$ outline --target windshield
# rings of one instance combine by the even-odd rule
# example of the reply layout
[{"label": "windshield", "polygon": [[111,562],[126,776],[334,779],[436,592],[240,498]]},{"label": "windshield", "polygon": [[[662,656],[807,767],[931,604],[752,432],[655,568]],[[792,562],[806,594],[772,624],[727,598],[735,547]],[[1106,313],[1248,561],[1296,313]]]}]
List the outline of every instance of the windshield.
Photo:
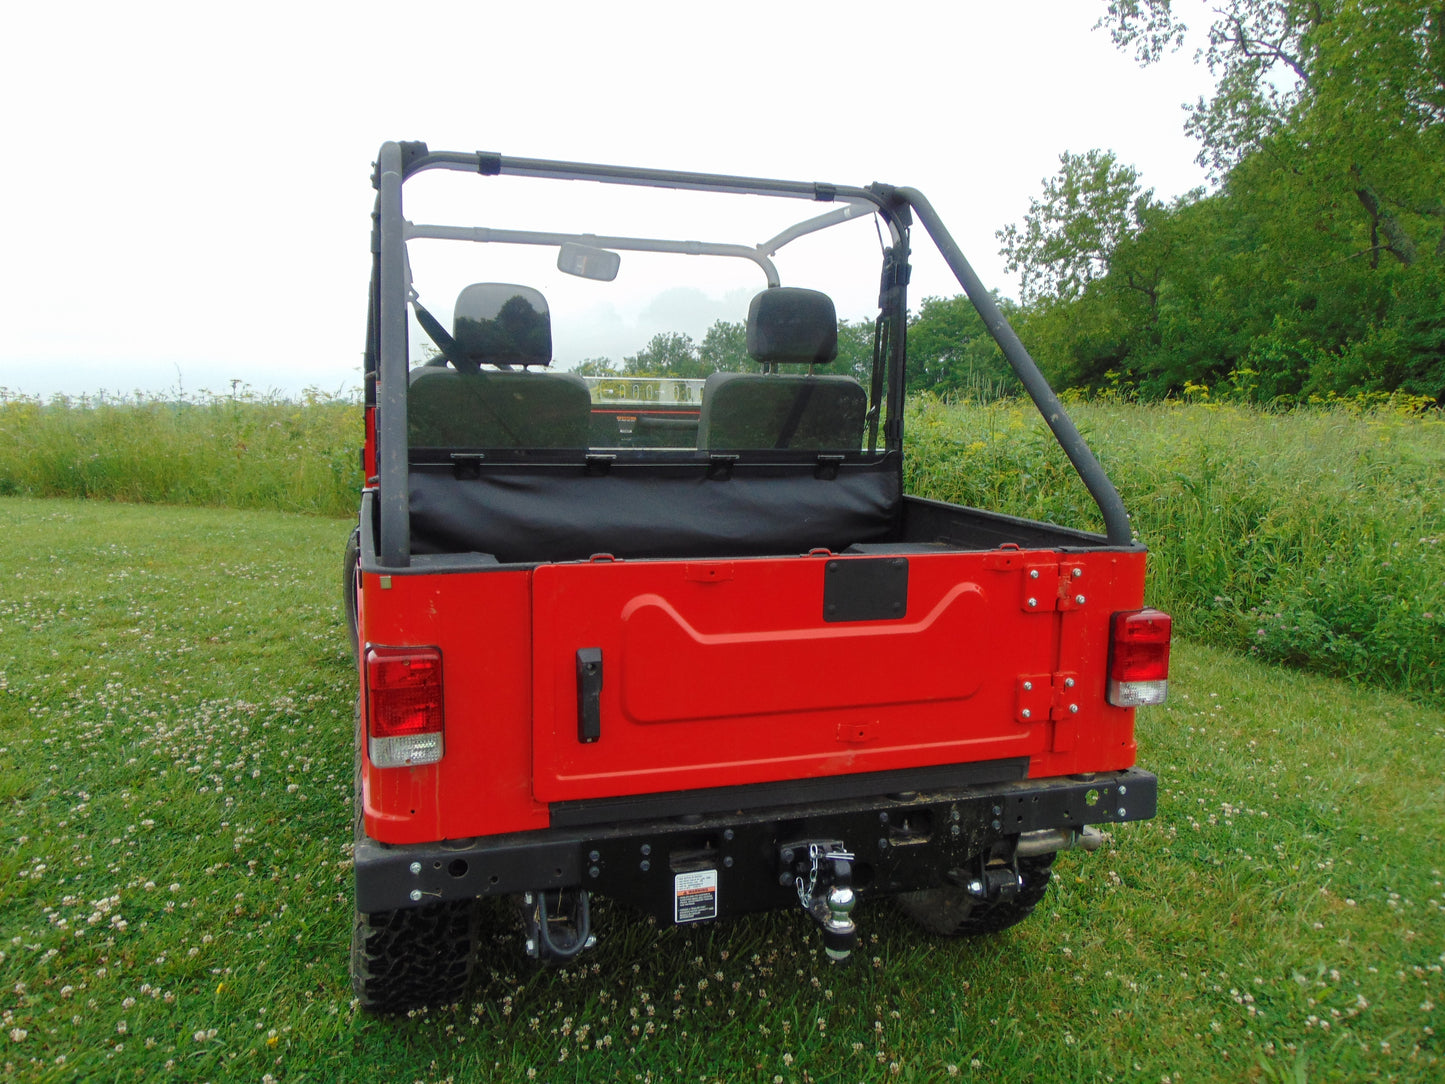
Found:
[{"label": "windshield", "polygon": [[475,451],[488,459],[597,457],[670,459],[875,458],[890,446],[890,314],[880,310],[880,274],[897,239],[869,203],[807,203],[800,199],[448,173],[423,173],[408,181],[404,211],[408,281],[408,442],[414,463]]}]

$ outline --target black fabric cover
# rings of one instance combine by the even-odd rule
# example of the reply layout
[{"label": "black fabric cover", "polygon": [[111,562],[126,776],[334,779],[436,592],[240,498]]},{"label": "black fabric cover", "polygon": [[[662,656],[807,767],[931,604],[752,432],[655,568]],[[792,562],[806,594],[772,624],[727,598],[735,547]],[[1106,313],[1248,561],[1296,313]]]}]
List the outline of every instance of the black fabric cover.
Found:
[{"label": "black fabric cover", "polygon": [[803,553],[820,546],[839,552],[850,544],[884,540],[896,529],[902,497],[898,458],[891,454],[878,463],[842,465],[835,479],[819,479],[812,465],[738,466],[730,478],[709,477],[705,466],[617,465],[606,473],[589,474],[582,466],[487,464],[479,478],[458,479],[450,469],[413,466],[410,480],[411,536],[413,553],[482,552],[507,563],[579,560],[604,552],[623,558],[754,556]]},{"label": "black fabric cover", "polygon": [[838,351],[838,333],[836,313],[832,300],[822,292],[794,287],[775,287],[753,296],[748,315],[746,341],[748,353],[760,362],[795,364],[827,363],[836,358]]}]

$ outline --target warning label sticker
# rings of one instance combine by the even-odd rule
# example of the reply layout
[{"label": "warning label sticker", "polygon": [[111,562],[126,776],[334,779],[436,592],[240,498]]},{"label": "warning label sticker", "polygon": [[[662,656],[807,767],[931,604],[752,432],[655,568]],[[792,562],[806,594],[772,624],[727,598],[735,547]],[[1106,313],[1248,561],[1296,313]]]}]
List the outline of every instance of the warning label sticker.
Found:
[{"label": "warning label sticker", "polygon": [[675,922],[679,924],[709,920],[717,917],[718,871],[713,869],[675,874]]}]

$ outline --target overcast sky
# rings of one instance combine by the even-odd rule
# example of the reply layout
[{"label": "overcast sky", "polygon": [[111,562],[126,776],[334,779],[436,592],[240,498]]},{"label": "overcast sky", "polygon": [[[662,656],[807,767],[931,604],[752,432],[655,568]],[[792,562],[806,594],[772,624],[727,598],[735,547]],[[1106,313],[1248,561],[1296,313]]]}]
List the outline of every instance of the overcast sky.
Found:
[{"label": "overcast sky", "polygon": [[[894,0],[887,4],[761,2],[669,3],[311,3],[173,4],[132,2],[7,4],[0,21],[7,47],[0,88],[9,159],[0,184],[6,218],[0,274],[0,388],[31,395],[230,390],[232,381],[292,395],[309,386],[341,394],[360,387],[371,202],[370,165],[384,139],[421,139],[434,148],[857,184],[878,180],[917,187],[929,197],[986,283],[1015,296],[1018,282],[1004,268],[994,231],[1021,218],[1064,151],[1110,148],[1164,198],[1204,183],[1180,108],[1212,85],[1188,49],[1145,71],[1093,29],[1104,0]],[[922,265],[911,296],[960,292]]]}]

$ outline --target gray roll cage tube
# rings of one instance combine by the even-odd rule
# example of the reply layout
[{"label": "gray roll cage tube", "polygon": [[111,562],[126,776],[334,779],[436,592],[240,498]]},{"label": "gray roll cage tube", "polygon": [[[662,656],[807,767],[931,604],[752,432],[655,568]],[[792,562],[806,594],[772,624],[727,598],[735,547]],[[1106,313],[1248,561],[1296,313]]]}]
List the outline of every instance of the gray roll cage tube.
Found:
[{"label": "gray roll cage tube", "polygon": [[[928,200],[917,189],[876,184],[864,188],[827,184],[511,157],[482,152],[430,152],[424,143],[383,143],[372,179],[378,193],[373,218],[373,277],[368,315],[367,366],[376,373],[377,390],[368,389],[368,406],[376,406],[380,565],[399,569],[410,566],[410,544],[407,423],[407,308],[410,287],[405,252],[406,236],[443,236],[447,238],[518,243],[555,244],[582,236],[499,231],[409,226],[404,219],[401,192],[405,178],[432,169],[689,190],[795,198],[818,202],[845,202],[848,206],[802,222],[757,247],[599,237],[594,244],[627,241],[630,246],[678,246],[643,249],[741,256],[758,262],[773,285],[777,277],[767,257],[787,242],[863,211],[876,212],[889,226],[895,253],[903,246],[912,212],[918,217],[1101,511],[1108,545],[1129,546],[1133,541],[1127,512],[1115,487]],[[902,387],[901,365],[894,364],[890,383]],[[902,334],[892,343],[896,361],[902,361]]]}]

